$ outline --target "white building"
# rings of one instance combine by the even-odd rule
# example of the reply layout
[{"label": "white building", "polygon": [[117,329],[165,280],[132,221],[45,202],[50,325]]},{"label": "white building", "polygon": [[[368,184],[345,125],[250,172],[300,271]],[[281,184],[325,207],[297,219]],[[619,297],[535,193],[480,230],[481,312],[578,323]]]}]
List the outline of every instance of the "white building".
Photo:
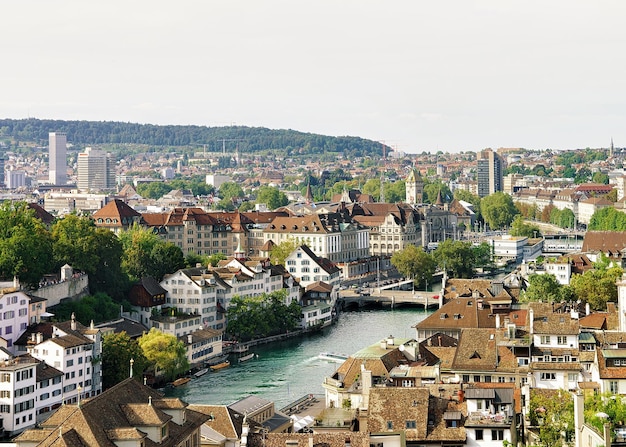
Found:
[{"label": "white building", "polygon": [[58,132],[49,132],[49,183],[56,185],[65,185],[67,181],[67,137],[66,133]]},{"label": "white building", "polygon": [[4,347],[13,354],[17,353],[14,343],[26,329],[29,323],[29,313],[30,297],[24,293],[12,288],[2,290],[2,295],[0,295],[0,334],[1,340],[0,345]]},{"label": "white building", "polygon": [[528,239],[527,237],[516,237],[508,235],[501,236],[495,236],[491,238],[490,243],[492,247],[492,253],[493,257],[503,260],[512,260],[516,262],[521,262],[524,257],[524,247],[526,246]]},{"label": "white building", "polygon": [[12,169],[6,171],[5,182],[7,189],[15,189],[26,186],[26,175],[25,171]]},{"label": "white building", "polygon": [[222,184],[231,181],[230,177],[225,175],[211,174],[207,174],[205,180],[207,185],[213,186],[216,190],[218,190]]},{"label": "white building", "polygon": [[80,191],[100,191],[116,188],[115,175],[115,159],[113,154],[87,147],[84,152],[78,154],[77,165],[77,186]]},{"label": "white building", "polygon": [[0,359],[4,361],[0,363],[0,415],[3,431],[14,434],[36,424],[37,406],[37,392],[36,369],[39,362],[31,358],[13,358],[5,352],[1,352]]},{"label": "white building", "polygon": [[101,363],[101,357],[102,347],[100,330],[93,327],[84,327],[72,317],[72,321],[51,324],[52,337],[46,339],[41,332],[33,332],[31,340],[28,344],[28,351],[33,357],[43,361],[64,373],[62,394],[64,403],[75,403],[79,396],[86,397],[94,396],[102,392]]}]

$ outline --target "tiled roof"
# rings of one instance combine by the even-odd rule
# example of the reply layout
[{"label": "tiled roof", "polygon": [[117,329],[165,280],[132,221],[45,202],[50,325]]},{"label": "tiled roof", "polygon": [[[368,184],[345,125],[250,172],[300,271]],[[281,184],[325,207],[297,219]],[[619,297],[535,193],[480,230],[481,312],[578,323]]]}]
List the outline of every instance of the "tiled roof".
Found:
[{"label": "tiled roof", "polygon": [[439,329],[443,331],[452,329],[457,330],[464,328],[495,328],[495,319],[487,305],[482,309],[478,309],[476,298],[457,298],[449,301],[415,326],[418,329]]},{"label": "tiled roof", "polygon": [[475,329],[463,329],[461,334],[452,366],[452,370],[460,370],[469,371],[473,370],[488,371],[495,371],[497,365],[498,359],[496,347],[495,330]]},{"label": "tiled roof", "polygon": [[599,252],[615,254],[621,253],[626,247],[626,231],[587,231],[584,236],[582,250],[584,252]]},{"label": "tiled roof", "polygon": [[[35,445],[49,447],[60,445],[94,447],[115,447],[117,442],[126,439],[138,439],[141,435],[136,429],[143,426],[168,424],[168,437],[158,444],[146,438],[146,447],[156,446],[171,447],[178,445],[180,441],[197,430],[208,417],[189,409],[185,410],[185,425],[179,425],[173,422],[172,418],[159,409],[161,405],[157,403],[162,397],[158,392],[130,377],[95,397],[81,401],[80,405],[63,405],[39,426],[45,430],[27,430],[17,437],[17,441],[31,439],[40,441]],[[63,442],[59,444],[59,433],[63,438]],[[166,404],[167,408],[172,408],[171,404]]]}]

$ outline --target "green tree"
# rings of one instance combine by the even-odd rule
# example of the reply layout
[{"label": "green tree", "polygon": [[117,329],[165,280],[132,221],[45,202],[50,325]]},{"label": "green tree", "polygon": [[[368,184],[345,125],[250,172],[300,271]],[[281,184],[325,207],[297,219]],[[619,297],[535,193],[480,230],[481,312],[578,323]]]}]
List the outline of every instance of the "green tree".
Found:
[{"label": "green tree", "polygon": [[565,390],[554,390],[536,389],[532,388],[530,395],[530,410],[528,415],[530,419],[531,425],[540,426],[539,438],[543,446],[548,447],[561,447],[563,444],[562,432],[565,434],[565,441],[573,439],[574,433],[574,406],[572,394]]},{"label": "green tree", "polygon": [[439,268],[445,271],[450,277],[461,278],[472,278],[474,271],[475,254],[471,242],[455,241],[448,239],[440,243],[433,253],[433,256],[436,261]]},{"label": "green tree", "polygon": [[122,252],[122,245],[113,232],[103,228],[97,228],[91,219],[71,214],[55,222],[51,230],[54,268],[59,269],[62,265],[67,264],[78,270],[85,272],[89,275],[90,288],[95,292],[101,291],[117,298],[116,292],[123,292],[124,288],[120,286],[121,267],[120,260]]},{"label": "green tree", "polygon": [[53,252],[51,235],[40,220],[34,216],[34,211],[24,202],[14,202],[6,200],[0,206],[0,276],[11,279],[16,276],[22,284],[37,288],[40,281],[44,274],[49,272]]},{"label": "green tree", "polygon": [[406,185],[404,180],[399,180],[394,182],[385,184],[385,199],[387,203],[397,203],[405,201],[406,193]]},{"label": "green tree", "polygon": [[240,340],[249,340],[255,338],[260,338],[295,330],[300,326],[301,308],[296,301],[285,305],[286,291],[281,290],[275,292],[245,298],[238,296],[234,296],[228,309],[228,322],[226,332]]},{"label": "green tree", "polygon": [[448,186],[439,180],[435,182],[425,182],[424,189],[424,199],[425,203],[435,204],[439,193],[440,191],[443,202],[451,202],[452,194]]},{"label": "green tree", "polygon": [[436,270],[436,262],[432,255],[426,253],[423,247],[417,247],[414,245],[409,245],[404,249],[396,252],[392,255],[391,260],[392,265],[403,275],[407,278],[412,278],[417,287],[425,287],[429,281],[432,285],[432,277]]},{"label": "green tree", "polygon": [[571,276],[570,285],[575,299],[585,303],[589,303],[591,309],[599,311],[606,311],[606,302],[617,302],[617,288],[616,281],[622,276],[623,270],[618,267],[612,267],[614,268],[589,270],[582,274],[576,274]]},{"label": "green tree", "polygon": [[560,302],[571,298],[571,291],[566,287],[560,284],[553,274],[533,274],[529,276],[529,285],[527,289],[523,294],[522,299],[526,301],[550,302]]},{"label": "green tree", "polygon": [[168,184],[161,181],[153,181],[147,182],[139,183],[136,189],[137,193],[143,197],[157,200],[167,194],[175,188]]},{"label": "green tree", "polygon": [[103,376],[103,388],[107,389],[129,377],[130,373],[130,361],[133,360],[133,376],[139,380],[142,378],[143,373],[148,365],[148,361],[138,343],[137,340],[131,339],[126,332],[122,332],[104,335],[102,339],[102,370],[107,372]]},{"label": "green tree", "polygon": [[613,207],[608,207],[596,211],[592,216],[587,230],[608,231],[626,231],[626,213],[619,211]]},{"label": "green tree", "polygon": [[291,238],[273,246],[270,251],[270,260],[272,264],[277,265],[281,265],[285,266],[285,260],[294,250],[300,246],[295,239]]},{"label": "green tree", "polygon": [[489,243],[483,242],[476,246],[472,246],[473,258],[473,263],[475,267],[492,267],[492,248]]},{"label": "green tree", "polygon": [[227,199],[229,200],[233,198],[240,198],[244,197],[244,192],[242,188],[238,183],[234,182],[225,182],[220,186],[219,191],[219,195],[223,200]]},{"label": "green tree", "polygon": [[540,228],[536,225],[526,223],[522,216],[518,214],[515,218],[511,226],[510,232],[511,236],[525,237],[532,238],[541,236]]},{"label": "green tree", "polygon": [[277,188],[269,186],[261,186],[257,192],[256,203],[265,203],[268,209],[274,210],[275,209],[288,204],[289,202],[287,196]]},{"label": "green tree", "polygon": [[184,343],[178,340],[174,335],[166,334],[152,327],[150,331],[138,339],[138,343],[145,357],[151,366],[155,368],[155,375],[163,375],[166,380],[170,380],[183,373],[189,370],[190,365],[187,359],[186,349]]},{"label": "green tree", "polygon": [[113,301],[110,296],[102,292],[98,292],[93,295],[88,295],[77,301],[64,301],[54,307],[55,319],[58,321],[65,321],[70,319],[73,313],[75,316],[76,320],[87,326],[93,321],[98,323],[119,317],[120,309],[120,304]]},{"label": "green tree", "polygon": [[171,243],[162,241],[159,237],[149,229],[145,229],[136,225],[126,231],[121,233],[119,237],[123,247],[122,267],[132,282],[147,276],[151,276],[160,281],[165,273],[170,273],[184,267],[184,257],[180,248]]},{"label": "green tree", "polygon": [[609,183],[609,175],[598,171],[592,175],[591,181],[594,183],[604,184],[608,185]]},{"label": "green tree", "polygon": [[484,220],[492,230],[502,229],[509,226],[518,213],[510,195],[502,192],[497,192],[481,199],[481,212]]}]

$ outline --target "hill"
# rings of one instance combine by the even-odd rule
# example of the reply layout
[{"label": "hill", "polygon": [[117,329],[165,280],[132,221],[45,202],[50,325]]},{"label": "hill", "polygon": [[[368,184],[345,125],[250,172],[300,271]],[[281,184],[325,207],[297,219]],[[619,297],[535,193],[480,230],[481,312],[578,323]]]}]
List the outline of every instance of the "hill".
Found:
[{"label": "hill", "polygon": [[335,137],[289,130],[274,130],[266,128],[240,126],[212,127],[188,125],[159,125],[113,122],[48,120],[36,119],[1,119],[0,124],[0,140],[29,141],[41,146],[48,146],[48,132],[65,132],[70,143],[77,146],[102,145],[144,145],[160,147],[174,147],[205,146],[210,151],[221,151],[223,143],[235,141],[240,150],[247,153],[271,150],[277,150],[289,155],[300,155],[321,154],[327,152],[338,152],[350,157],[370,155],[382,156],[382,143],[351,136]]}]

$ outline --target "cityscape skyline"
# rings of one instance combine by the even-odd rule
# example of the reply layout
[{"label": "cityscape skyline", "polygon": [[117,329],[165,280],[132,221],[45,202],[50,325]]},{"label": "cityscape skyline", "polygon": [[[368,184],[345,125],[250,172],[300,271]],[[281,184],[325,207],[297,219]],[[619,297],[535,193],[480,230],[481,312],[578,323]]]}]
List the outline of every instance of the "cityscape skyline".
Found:
[{"label": "cityscape skyline", "polygon": [[577,1],[506,3],[490,0],[467,2],[455,0],[444,3],[400,1],[390,5],[371,1],[317,2],[292,3],[272,0],[260,4],[252,1],[167,3],[162,1],[123,3],[117,0],[104,7],[65,0],[52,5],[38,0],[35,5],[16,2],[6,6],[12,22],[0,31],[0,36],[10,43],[6,55],[13,67],[0,75],[3,84],[10,87],[0,100],[0,116],[6,117],[221,126],[233,124],[276,129],[290,129],[326,135],[351,135],[379,141],[406,153],[478,151],[488,147],[521,147],[529,149],[564,149],[608,147],[611,137],[620,148],[626,140],[624,127],[626,63],[617,56],[625,43],[620,21],[626,5],[613,0],[592,3]]}]

